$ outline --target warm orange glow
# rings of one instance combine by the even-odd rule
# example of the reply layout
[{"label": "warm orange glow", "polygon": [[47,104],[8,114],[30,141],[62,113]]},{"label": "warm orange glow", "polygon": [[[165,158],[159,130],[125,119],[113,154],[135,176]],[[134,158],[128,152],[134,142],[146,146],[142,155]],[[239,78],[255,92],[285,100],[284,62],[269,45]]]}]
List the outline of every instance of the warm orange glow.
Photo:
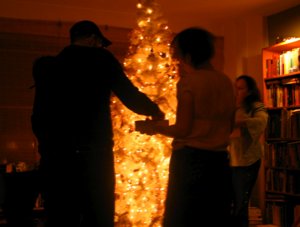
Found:
[{"label": "warm orange glow", "polygon": [[148,8],[147,11],[148,14],[152,14],[153,12],[154,11],[150,8]]},{"label": "warm orange glow", "polygon": [[[116,226],[136,227],[161,226],[161,220],[164,210],[164,205],[168,176],[168,170],[172,139],[161,135],[150,136],[141,134],[134,130],[134,122],[138,120],[142,120],[146,117],[135,114],[126,108],[114,97],[111,104],[114,130],[114,139],[115,143],[114,152],[115,156],[116,186]],[[175,93],[177,76],[177,71],[175,65],[171,60],[169,56],[169,43],[172,37],[172,33],[167,29],[167,26],[157,26],[157,24],[166,24],[162,19],[161,14],[157,4],[153,0],[149,1],[141,1],[137,6],[139,11],[138,28],[132,31],[131,38],[131,43],[128,54],[124,61],[124,65],[127,75],[136,86],[158,104],[162,110],[166,113],[166,118],[170,123],[174,123],[175,119],[176,99]],[[147,18],[146,22],[143,18]]]},{"label": "warm orange glow", "polygon": [[17,142],[15,141],[9,141],[8,143],[7,141],[6,147],[10,150],[17,150],[19,148]]},{"label": "warm orange glow", "polygon": [[298,41],[300,40],[300,38],[296,37],[289,37],[291,38],[284,39],[283,43],[286,44]]}]

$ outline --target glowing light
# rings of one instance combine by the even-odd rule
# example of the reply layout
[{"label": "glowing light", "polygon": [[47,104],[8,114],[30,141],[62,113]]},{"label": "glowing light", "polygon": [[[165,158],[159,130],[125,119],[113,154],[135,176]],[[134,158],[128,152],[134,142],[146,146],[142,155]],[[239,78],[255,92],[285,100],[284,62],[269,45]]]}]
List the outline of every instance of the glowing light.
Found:
[{"label": "glowing light", "polygon": [[300,38],[296,37],[288,37],[290,38],[285,38],[284,41],[285,44],[295,42],[300,40]]},{"label": "glowing light", "polygon": [[142,20],[138,22],[138,26],[141,27],[142,27],[146,26],[146,22],[143,20]]},{"label": "glowing light", "polygon": [[154,11],[150,8],[148,8],[147,11],[148,14],[152,14],[153,12]]},{"label": "glowing light", "polygon": [[[115,227],[161,227],[161,221],[164,210],[164,203],[167,185],[168,175],[168,169],[171,150],[171,145],[172,139],[161,135],[150,136],[141,134],[134,130],[134,122],[138,120],[143,120],[147,117],[136,114],[124,107],[120,101],[113,97],[111,104],[115,144],[114,148],[116,180],[116,204]],[[176,93],[177,71],[176,66],[170,58],[169,49],[172,33],[166,29],[165,21],[163,21],[160,10],[154,0],[149,1],[142,1],[136,5],[139,11],[137,22],[138,27],[132,31],[130,39],[131,42],[126,56],[123,65],[129,78],[135,85],[140,90],[157,103],[166,114],[166,118],[170,123],[174,123],[175,119],[176,101]]]}]

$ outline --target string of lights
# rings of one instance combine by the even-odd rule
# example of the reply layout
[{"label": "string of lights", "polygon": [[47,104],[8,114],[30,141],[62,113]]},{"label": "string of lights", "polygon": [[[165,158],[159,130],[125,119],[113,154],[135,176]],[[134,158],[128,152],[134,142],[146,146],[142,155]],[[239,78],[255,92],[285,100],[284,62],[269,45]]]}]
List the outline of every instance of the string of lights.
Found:
[{"label": "string of lights", "polygon": [[[172,139],[161,135],[148,136],[135,131],[134,125],[137,120],[145,120],[144,116],[135,114],[129,110],[114,96],[111,104],[115,144],[114,148],[116,180],[116,211],[115,220],[116,226],[140,227],[147,226],[161,226],[161,220],[164,210],[164,205],[168,176],[168,171]],[[173,35],[162,15],[159,5],[153,0],[140,0],[137,5],[137,28],[132,31],[130,35],[130,44],[129,49],[124,61],[124,67],[127,75],[135,85],[137,87],[159,105],[166,115],[166,119],[173,124],[175,120],[177,69],[169,54],[170,42]]]}]

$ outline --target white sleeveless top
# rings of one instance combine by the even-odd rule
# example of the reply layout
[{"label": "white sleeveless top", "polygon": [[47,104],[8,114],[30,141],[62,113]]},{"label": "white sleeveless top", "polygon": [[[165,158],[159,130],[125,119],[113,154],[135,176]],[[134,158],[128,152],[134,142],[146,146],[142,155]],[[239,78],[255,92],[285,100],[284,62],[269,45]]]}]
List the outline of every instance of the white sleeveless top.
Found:
[{"label": "white sleeveless top", "polygon": [[173,145],[174,150],[186,146],[190,146],[195,148],[216,151],[224,151],[228,145],[229,141],[229,137],[231,132],[235,107],[235,102],[233,84],[229,78],[223,73],[213,70],[198,69],[188,73],[188,76],[182,71],[180,76],[181,78],[177,85],[177,97],[179,100],[184,91],[188,91],[193,95],[194,101],[193,127],[190,134],[182,138],[174,138]]}]

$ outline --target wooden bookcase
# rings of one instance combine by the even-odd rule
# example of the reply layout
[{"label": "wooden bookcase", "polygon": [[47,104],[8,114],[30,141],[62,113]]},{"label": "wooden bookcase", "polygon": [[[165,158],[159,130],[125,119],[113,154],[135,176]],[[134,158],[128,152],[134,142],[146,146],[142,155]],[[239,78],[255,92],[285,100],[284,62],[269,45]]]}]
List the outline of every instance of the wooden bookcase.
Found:
[{"label": "wooden bookcase", "polygon": [[268,108],[269,118],[268,126],[265,133],[265,160],[264,164],[265,182],[265,219],[268,224],[273,224],[280,227],[291,227],[295,219],[299,216],[300,198],[300,38],[294,38],[284,42],[262,49],[262,57],[264,84],[263,94],[265,103]]}]

